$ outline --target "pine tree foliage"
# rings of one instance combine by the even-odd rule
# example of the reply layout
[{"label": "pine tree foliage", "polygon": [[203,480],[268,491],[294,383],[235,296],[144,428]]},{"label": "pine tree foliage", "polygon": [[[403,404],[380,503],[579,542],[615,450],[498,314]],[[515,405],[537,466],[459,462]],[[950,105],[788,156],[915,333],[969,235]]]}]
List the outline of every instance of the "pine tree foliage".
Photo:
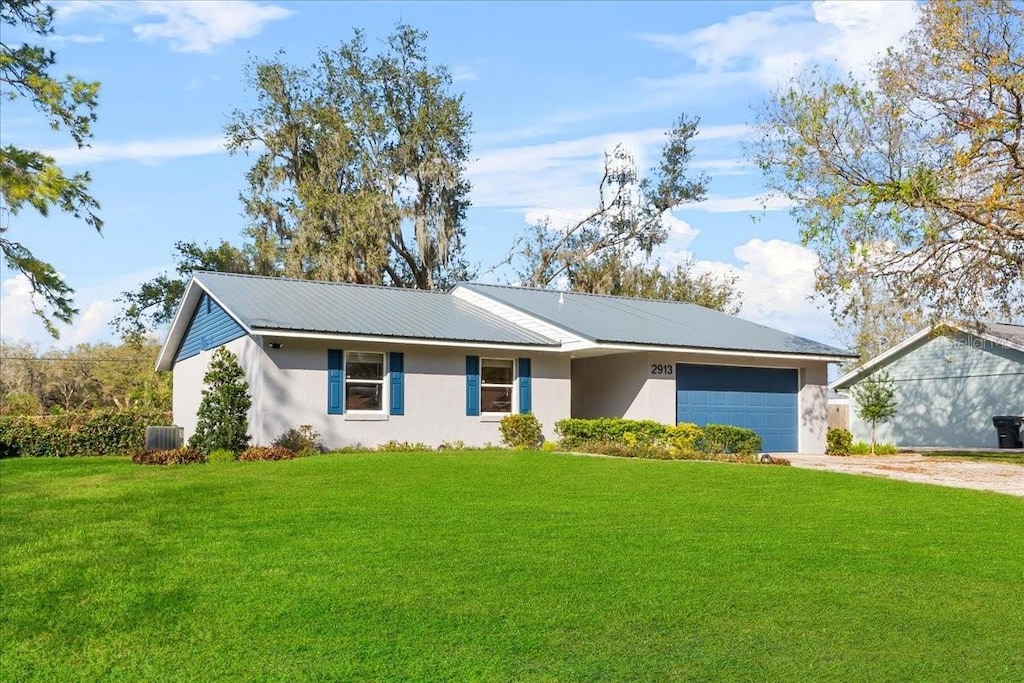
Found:
[{"label": "pine tree foliage", "polygon": [[196,430],[188,445],[207,454],[215,450],[224,449],[237,453],[248,447],[251,438],[248,432],[248,412],[252,404],[249,388],[242,368],[233,352],[222,346],[216,350],[203,380],[205,385],[199,410]]},{"label": "pine tree foliage", "polygon": [[[0,253],[7,265],[27,278],[34,293],[42,299],[42,305],[33,304],[36,312],[52,336],[59,336],[53,319],[70,325],[77,311],[73,302],[74,291],[51,264],[38,258],[24,244],[9,237],[10,230],[17,225],[17,217],[27,207],[46,217],[52,208],[70,214],[99,231],[104,224],[97,214],[100,205],[87,190],[91,180],[88,172],[68,175],[59,167],[54,158],[40,151],[24,148],[5,141],[6,131],[0,129]],[[52,130],[67,132],[79,147],[87,146],[98,100],[99,83],[82,81],[71,76],[57,77],[50,72],[56,63],[56,53],[44,47],[30,44],[12,45],[7,42],[9,36],[23,30],[45,41],[53,32],[54,8],[37,0],[4,0],[0,5],[0,89],[7,108],[19,100],[25,100],[44,117]]]}]

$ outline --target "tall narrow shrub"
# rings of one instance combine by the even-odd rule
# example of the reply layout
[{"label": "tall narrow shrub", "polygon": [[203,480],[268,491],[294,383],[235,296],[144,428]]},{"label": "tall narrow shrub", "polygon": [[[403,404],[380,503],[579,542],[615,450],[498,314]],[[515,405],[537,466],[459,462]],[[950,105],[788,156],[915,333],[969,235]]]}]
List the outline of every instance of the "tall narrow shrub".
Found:
[{"label": "tall narrow shrub", "polygon": [[247,431],[248,423],[247,414],[252,402],[244,372],[235,355],[225,347],[219,347],[215,352],[204,378],[204,386],[196,430],[188,445],[207,454],[218,449],[226,449],[236,453],[247,449],[251,438]]},{"label": "tall narrow shrub", "polygon": [[857,406],[856,410],[858,417],[871,423],[871,455],[875,455],[875,436],[876,424],[889,422],[897,413],[897,402],[895,396],[895,387],[892,379],[886,372],[880,372],[872,375],[860,382],[854,387],[852,392]]}]

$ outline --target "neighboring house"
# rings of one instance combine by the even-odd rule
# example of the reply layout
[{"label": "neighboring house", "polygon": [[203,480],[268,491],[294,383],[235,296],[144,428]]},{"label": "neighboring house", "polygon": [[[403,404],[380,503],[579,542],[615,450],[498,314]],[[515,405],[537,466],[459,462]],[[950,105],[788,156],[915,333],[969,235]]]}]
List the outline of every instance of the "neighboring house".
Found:
[{"label": "neighboring house", "polygon": [[174,373],[173,417],[189,437],[193,432],[211,350],[223,345],[236,353],[246,374],[253,400],[249,427],[255,444],[267,444],[288,429],[307,423],[320,433],[326,446],[375,445],[391,440],[438,444],[447,440],[480,444],[501,442],[497,422],[510,413],[531,412],[541,421],[547,438],[554,438],[554,422],[567,417],[626,417],[663,422],[722,423],[750,427],[761,433],[766,451],[825,451],[827,365],[853,357],[834,348],[692,304],[465,283],[448,293],[214,273],[197,273],[189,283],[156,366]]},{"label": "neighboring house", "polygon": [[[836,380],[830,388],[847,394],[861,381],[875,373],[885,371],[893,379],[897,402],[897,415],[891,422],[877,425],[876,440],[904,447],[994,448],[998,445],[997,434],[992,422],[994,416],[1024,414],[1024,326],[1004,324],[989,324],[977,330],[965,325],[946,324],[923,330]],[[870,424],[856,417],[856,401],[851,405],[851,430],[858,441],[870,439]]]}]

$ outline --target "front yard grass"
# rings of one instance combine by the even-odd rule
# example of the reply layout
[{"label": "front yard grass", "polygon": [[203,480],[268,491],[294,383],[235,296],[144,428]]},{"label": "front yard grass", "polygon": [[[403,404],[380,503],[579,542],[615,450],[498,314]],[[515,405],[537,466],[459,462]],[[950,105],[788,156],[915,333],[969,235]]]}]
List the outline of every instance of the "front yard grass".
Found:
[{"label": "front yard grass", "polygon": [[0,460],[0,681],[196,680],[559,680],[843,680],[1018,680],[1024,665],[1024,500],[1002,495],[790,468],[579,457],[532,452],[335,454],[291,461],[148,467],[113,458]]},{"label": "front yard grass", "polygon": [[997,450],[993,451],[928,451],[920,452],[919,454],[926,457],[957,460],[969,460],[991,462],[1001,462],[1024,465],[1024,452],[1002,451]]}]

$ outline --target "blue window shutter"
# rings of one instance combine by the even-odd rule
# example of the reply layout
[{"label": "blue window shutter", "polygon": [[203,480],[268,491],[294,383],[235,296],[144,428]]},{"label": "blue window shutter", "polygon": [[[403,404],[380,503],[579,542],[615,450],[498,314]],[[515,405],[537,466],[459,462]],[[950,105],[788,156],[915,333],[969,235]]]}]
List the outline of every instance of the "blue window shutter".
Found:
[{"label": "blue window shutter", "polygon": [[328,350],[328,414],[343,414],[344,410],[343,394],[344,382],[343,372],[344,358],[344,350]]},{"label": "blue window shutter", "polygon": [[529,413],[532,409],[532,398],[531,359],[527,358],[518,358],[519,374],[519,413]]},{"label": "blue window shutter", "polygon": [[390,387],[390,415],[404,415],[404,354],[399,352],[390,352],[389,357]]},{"label": "blue window shutter", "polygon": [[479,356],[466,356],[466,416],[479,416],[480,412],[480,360]]}]

